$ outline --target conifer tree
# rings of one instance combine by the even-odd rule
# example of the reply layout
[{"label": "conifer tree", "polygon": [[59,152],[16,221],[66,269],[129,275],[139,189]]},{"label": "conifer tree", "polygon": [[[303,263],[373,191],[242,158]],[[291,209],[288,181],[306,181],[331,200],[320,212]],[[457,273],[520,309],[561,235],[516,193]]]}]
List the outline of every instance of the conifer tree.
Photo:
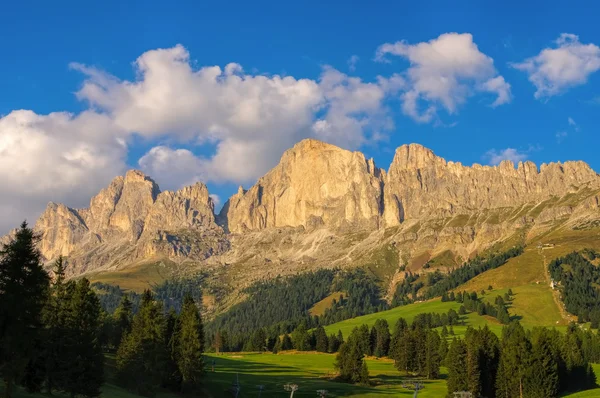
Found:
[{"label": "conifer tree", "polygon": [[43,311],[43,322],[45,327],[43,356],[44,366],[44,375],[46,391],[50,394],[56,389],[60,389],[66,385],[66,381],[71,363],[68,355],[72,347],[72,331],[69,327],[73,313],[70,305],[72,298],[72,289],[67,289],[67,284],[65,284],[65,265],[62,256],[55,261],[53,268],[53,280],[48,298],[47,303]]},{"label": "conifer tree", "polygon": [[498,373],[496,380],[497,394],[503,397],[519,396],[523,394],[523,389],[528,367],[530,366],[531,344],[527,338],[523,328],[518,322],[514,322],[503,328],[502,334],[500,359]]},{"label": "conifer tree", "polygon": [[450,344],[446,363],[448,370],[447,389],[448,387],[448,397],[454,397],[453,392],[467,391],[468,387],[467,360],[467,349],[465,344],[462,340],[454,338]]},{"label": "conifer tree", "polygon": [[316,351],[321,352],[327,352],[328,350],[328,339],[327,335],[323,326],[318,326],[315,330],[315,338],[316,342],[315,347]]},{"label": "conifer tree", "polygon": [[552,351],[552,340],[547,329],[543,328],[538,328],[533,331],[532,336],[532,346],[531,365],[528,370],[524,389],[528,397],[537,398],[552,398],[558,396],[559,388],[559,384],[558,365]]},{"label": "conifer tree", "polygon": [[181,387],[182,377],[176,362],[177,348],[177,342],[176,338],[178,334],[180,325],[179,324],[178,316],[173,307],[166,316],[165,321],[165,328],[164,335],[165,349],[167,353],[165,360],[165,367],[163,375],[163,386],[172,391],[180,391]]},{"label": "conifer tree", "polygon": [[331,353],[336,353],[339,349],[340,344],[338,338],[335,334],[331,334],[328,339],[328,352]]},{"label": "conifer tree", "polygon": [[281,340],[281,351],[290,350],[293,348],[293,343],[289,335],[288,334],[284,334]]},{"label": "conifer tree", "polygon": [[73,335],[71,351],[74,355],[70,358],[69,373],[64,390],[74,396],[96,397],[100,395],[100,388],[104,381],[104,358],[100,341],[100,316],[101,310],[100,303],[88,280],[84,278],[78,281],[75,287],[71,302],[72,314],[69,334]]},{"label": "conifer tree", "polygon": [[363,358],[364,358],[363,347],[360,341],[362,333],[359,328],[355,328],[352,332],[348,339],[339,349],[334,366],[339,370],[341,379],[348,382],[368,384],[368,371],[366,363]]},{"label": "conifer tree", "polygon": [[178,323],[174,337],[175,341],[174,344],[175,358],[182,380],[182,391],[189,392],[197,390],[200,385],[201,380],[204,370],[203,354],[204,348],[204,332],[201,315],[191,295],[186,295],[183,304],[181,312],[178,319]]},{"label": "conifer tree", "polygon": [[132,304],[127,294],[123,295],[123,296],[119,305],[116,309],[113,315],[114,326],[113,331],[112,345],[115,347],[119,347],[119,346],[124,335],[125,335],[131,331],[131,326],[133,317],[132,308]]},{"label": "conifer tree", "polygon": [[428,330],[426,334],[426,355],[425,368],[423,374],[427,379],[438,379],[440,372],[441,359],[439,351],[441,339],[437,331],[433,330]]},{"label": "conifer tree", "polygon": [[131,332],[124,337],[117,352],[117,362],[118,378],[124,386],[140,395],[153,396],[163,379],[163,369],[168,354],[165,348],[164,334],[165,322],[161,305],[155,301],[151,292],[147,289],[142,296],[140,308],[133,320]]},{"label": "conifer tree", "polygon": [[15,384],[24,376],[28,363],[35,359],[36,353],[36,344],[40,339],[42,332],[41,316],[43,307],[47,300],[49,277],[42,267],[41,255],[35,246],[36,238],[33,231],[24,221],[12,240],[0,249],[0,373],[4,383],[5,397],[10,397]]},{"label": "conifer tree", "polygon": [[301,321],[297,328],[292,332],[291,338],[295,349],[301,351],[306,351],[310,350],[310,337],[309,337],[305,322]]},{"label": "conifer tree", "polygon": [[390,338],[389,325],[385,319],[378,319],[375,323],[372,330],[372,334],[374,335],[374,340],[373,355],[378,357],[382,357],[388,355],[391,337]]}]

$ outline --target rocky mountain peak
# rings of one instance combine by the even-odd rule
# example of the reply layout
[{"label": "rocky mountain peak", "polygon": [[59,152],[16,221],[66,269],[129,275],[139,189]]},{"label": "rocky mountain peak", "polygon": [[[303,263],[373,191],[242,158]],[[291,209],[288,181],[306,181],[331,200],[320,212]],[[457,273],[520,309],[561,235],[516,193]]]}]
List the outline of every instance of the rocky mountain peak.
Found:
[{"label": "rocky mountain peak", "polygon": [[390,172],[399,170],[414,169],[419,169],[440,163],[445,164],[445,160],[436,156],[433,151],[419,144],[412,143],[403,145],[397,148],[395,154],[394,158],[390,167]]}]

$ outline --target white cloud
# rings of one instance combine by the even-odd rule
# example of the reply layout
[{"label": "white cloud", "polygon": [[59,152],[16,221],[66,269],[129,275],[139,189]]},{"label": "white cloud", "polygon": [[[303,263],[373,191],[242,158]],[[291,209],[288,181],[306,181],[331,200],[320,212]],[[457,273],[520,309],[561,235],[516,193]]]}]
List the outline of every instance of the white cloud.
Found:
[{"label": "white cloud", "polygon": [[509,160],[515,163],[526,160],[528,157],[528,153],[521,152],[516,149],[512,148],[507,148],[502,150],[496,150],[494,149],[490,150],[484,154],[483,158],[487,160],[490,165],[496,165],[500,164],[504,160]]},{"label": "white cloud", "polygon": [[76,116],[63,112],[41,115],[25,110],[18,110],[0,118],[0,179],[2,183],[2,194],[0,198],[0,234],[16,226],[27,217],[32,225],[45,207],[48,201],[63,202],[76,207],[87,205],[91,196],[97,192],[99,187],[106,185],[114,177],[124,171],[125,167],[124,161],[127,149],[123,132],[106,116],[90,111],[86,111]]},{"label": "white cloud", "polygon": [[539,54],[520,63],[515,63],[511,66],[528,74],[530,82],[536,87],[535,98],[549,97],[561,94],[570,88],[586,83],[590,75],[600,69],[600,47],[594,44],[582,44],[577,35],[564,33],[555,41],[556,48],[545,48]]},{"label": "white cloud", "polygon": [[356,66],[359,60],[359,57],[356,55],[352,55],[348,60],[347,62],[348,66],[348,70],[351,72],[353,72],[356,70]]},{"label": "white cloud", "polygon": [[480,51],[474,42],[471,34],[446,33],[433,40],[412,45],[404,41],[382,44],[376,52],[376,60],[387,61],[386,55],[404,56],[411,64],[406,73],[407,87],[401,98],[403,112],[418,122],[429,122],[436,118],[439,106],[444,107],[449,114],[457,112],[458,107],[466,102],[467,98],[477,92],[489,92],[497,96],[491,106],[495,107],[512,101],[510,85],[497,72],[493,64],[493,59]]},{"label": "white cloud", "polygon": [[212,199],[214,206],[215,210],[219,209],[222,203],[220,198],[219,195],[215,194],[211,194],[208,196]]}]

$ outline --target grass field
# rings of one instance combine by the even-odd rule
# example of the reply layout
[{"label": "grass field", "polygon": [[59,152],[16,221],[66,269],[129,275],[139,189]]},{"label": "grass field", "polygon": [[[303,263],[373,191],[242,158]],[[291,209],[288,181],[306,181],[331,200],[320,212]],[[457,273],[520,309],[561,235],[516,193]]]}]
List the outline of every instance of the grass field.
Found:
[{"label": "grass field", "polygon": [[[424,302],[411,304],[394,308],[393,309],[350,319],[326,326],[325,329],[328,334],[337,333],[340,329],[344,337],[348,336],[354,328],[366,324],[370,326],[374,325],[377,319],[385,319],[392,330],[398,318],[403,317],[410,323],[417,314],[424,313],[447,313],[451,308],[458,312],[461,304],[456,302],[441,302],[439,298]],[[466,325],[463,326],[459,325],[453,327],[456,335],[463,335],[468,326],[476,327],[483,326],[487,324],[494,333],[500,334],[502,326],[496,319],[485,316],[480,316],[475,313],[470,313],[464,318]],[[494,293],[493,297],[497,297]]]},{"label": "grass field", "polygon": [[133,266],[121,271],[92,273],[85,276],[92,282],[100,282],[120,286],[122,289],[134,291],[141,294],[143,291],[172,277],[173,275],[172,271],[175,267],[171,264],[164,266],[161,261],[157,263],[146,263]]},{"label": "grass field", "polygon": [[[262,353],[241,353],[207,354],[205,359],[207,372],[205,377],[203,397],[211,398],[234,397],[229,391],[234,381],[238,379],[241,389],[238,398],[259,397],[257,386],[264,385],[261,398],[280,397],[288,397],[283,387],[287,383],[295,383],[300,387],[293,397],[316,397],[316,390],[324,389],[328,391],[328,397],[354,397],[359,398],[394,397],[412,397],[415,391],[402,387],[403,382],[408,385],[417,379],[403,376],[395,369],[391,360],[387,359],[366,358],[371,379],[371,386],[359,386],[333,381],[335,355],[312,352],[301,352],[290,351],[278,354]],[[442,379],[429,381],[420,379],[426,387],[417,395],[421,398],[446,397],[446,369],[442,368]],[[103,386],[101,396],[107,398],[136,398],[139,397],[111,383],[112,377],[112,366],[110,357],[107,362],[107,376],[110,382]],[[569,398],[583,398],[600,397],[600,388],[566,395]],[[17,389],[13,398],[50,398],[45,394],[30,394],[21,389]],[[174,398],[178,395],[162,391],[157,394],[155,398]],[[594,365],[595,372],[600,379],[600,365]],[[57,398],[67,398],[62,394],[53,394]],[[215,371],[212,371],[212,360],[215,360]],[[0,381],[0,393],[4,389]]]},{"label": "grass field", "polygon": [[331,293],[331,294],[315,304],[313,306],[309,311],[310,315],[315,316],[320,316],[324,314],[326,309],[331,307],[332,303],[334,299],[339,301],[341,295],[347,296],[347,294],[343,292],[338,292]]},{"label": "grass field", "polygon": [[[265,386],[261,397],[288,397],[283,387],[287,383],[295,383],[300,387],[293,397],[316,397],[316,390],[325,389],[331,397],[353,397],[362,398],[388,396],[413,397],[414,391],[402,387],[403,380],[409,381],[414,379],[404,377],[395,369],[391,360],[371,358],[367,359],[372,386],[357,386],[330,380],[333,375],[335,355],[310,352],[306,353],[289,352],[277,354],[242,353],[238,354],[208,355],[209,371],[206,376],[206,389],[215,397],[226,397],[232,384],[238,377],[241,388],[239,398],[258,397],[258,385]],[[424,381],[425,388],[419,393],[419,397],[444,397],[447,391],[445,380]],[[216,362],[215,372],[210,371],[212,359]]]}]

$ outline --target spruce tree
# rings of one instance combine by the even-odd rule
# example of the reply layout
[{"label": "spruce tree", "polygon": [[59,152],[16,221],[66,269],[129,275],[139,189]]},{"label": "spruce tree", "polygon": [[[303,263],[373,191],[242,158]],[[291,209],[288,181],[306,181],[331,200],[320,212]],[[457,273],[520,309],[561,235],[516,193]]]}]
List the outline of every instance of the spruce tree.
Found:
[{"label": "spruce tree", "polygon": [[328,338],[323,326],[318,326],[315,330],[315,338],[316,342],[315,347],[316,351],[321,352],[327,352],[328,350]]},{"label": "spruce tree", "polygon": [[0,249],[0,373],[4,381],[5,397],[11,397],[14,385],[24,376],[28,363],[34,361],[36,356],[36,345],[42,334],[42,310],[47,300],[49,281],[48,275],[42,267],[41,255],[35,246],[36,238],[33,231],[24,221],[12,240]]},{"label": "spruce tree", "polygon": [[125,335],[131,331],[131,326],[133,317],[132,308],[132,304],[127,294],[123,295],[123,296],[119,305],[116,309],[113,315],[114,326],[113,330],[112,345],[115,347],[119,347],[119,346],[124,335]]},{"label": "spruce tree", "polygon": [[352,332],[348,339],[340,348],[335,360],[334,367],[339,370],[341,379],[347,382],[367,384],[368,382],[368,370],[364,361],[363,347],[360,341],[362,333],[357,327]]},{"label": "spruce tree", "polygon": [[439,351],[441,339],[437,331],[433,330],[429,330],[426,334],[426,355],[425,368],[423,374],[427,379],[435,379],[439,378],[440,372],[441,359]]},{"label": "spruce tree", "polygon": [[448,397],[454,397],[453,392],[467,391],[468,387],[467,360],[467,349],[465,344],[462,340],[454,338],[450,344],[446,363],[448,370],[448,377],[447,381]]},{"label": "spruce tree", "polygon": [[163,386],[168,389],[177,392],[181,390],[182,377],[176,362],[177,348],[176,344],[177,342],[176,338],[179,330],[179,325],[178,316],[173,307],[166,316],[165,321],[164,341],[166,345],[165,348],[167,355],[165,359],[165,367],[163,375]]},{"label": "spruce tree", "polygon": [[44,375],[46,391],[50,394],[56,389],[61,389],[66,385],[66,381],[71,363],[71,359],[68,355],[74,342],[72,336],[73,331],[69,328],[72,317],[72,308],[70,305],[72,298],[72,289],[67,289],[67,285],[65,282],[65,266],[63,258],[59,257],[54,264],[53,269],[53,280],[48,298],[47,303],[43,311],[43,322],[45,327],[43,356],[44,366]]},{"label": "spruce tree", "polygon": [[374,340],[373,355],[378,357],[382,357],[388,355],[391,337],[390,338],[389,325],[385,319],[378,319],[373,327],[374,335]]},{"label": "spruce tree", "polygon": [[69,334],[73,334],[73,340],[74,344],[71,348],[74,356],[70,358],[69,373],[64,390],[74,396],[96,397],[100,395],[100,388],[104,381],[104,358],[100,341],[100,317],[101,309],[99,300],[93,291],[88,280],[84,278],[77,282],[71,302],[72,314]]},{"label": "spruce tree", "polygon": [[204,348],[204,332],[201,315],[191,295],[186,295],[183,304],[181,312],[178,319],[178,324],[174,338],[175,340],[175,358],[182,380],[182,392],[188,392],[195,391],[199,388],[204,370],[203,354]]},{"label": "spruce tree", "polygon": [[288,334],[284,334],[281,341],[281,350],[284,351],[293,349],[293,343],[289,335]]},{"label": "spruce tree", "polygon": [[528,370],[524,390],[528,397],[537,398],[552,398],[558,396],[559,388],[559,384],[558,365],[555,360],[552,348],[552,340],[547,329],[543,328],[538,328],[533,331],[532,336],[532,346],[531,365]]},{"label": "spruce tree", "polygon": [[309,337],[305,321],[301,321],[297,328],[292,332],[291,338],[295,349],[301,351],[306,351],[310,350],[310,337]]},{"label": "spruce tree", "polygon": [[140,395],[149,396],[154,396],[163,379],[165,361],[168,354],[165,348],[164,334],[165,322],[162,306],[155,301],[151,292],[147,289],[142,296],[140,308],[133,320],[131,332],[124,337],[117,352],[117,364],[118,378],[121,384]]},{"label": "spruce tree", "polygon": [[497,395],[504,397],[520,396],[523,391],[527,370],[530,365],[531,349],[531,342],[527,339],[523,327],[517,322],[513,322],[502,329],[501,352],[500,359],[496,381]]}]

